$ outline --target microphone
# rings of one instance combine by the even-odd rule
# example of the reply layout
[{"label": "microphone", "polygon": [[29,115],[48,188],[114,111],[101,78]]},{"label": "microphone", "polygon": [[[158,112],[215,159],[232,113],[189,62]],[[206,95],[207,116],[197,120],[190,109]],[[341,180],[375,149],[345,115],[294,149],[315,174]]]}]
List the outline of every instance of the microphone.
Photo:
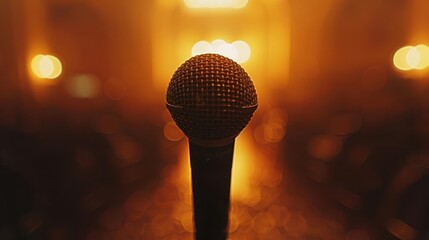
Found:
[{"label": "microphone", "polygon": [[249,122],[258,105],[256,90],[249,76],[240,65],[230,59],[218,54],[203,54],[192,57],[180,66],[173,75],[168,86],[166,97],[166,106],[177,125],[185,134],[189,140],[194,212],[195,234],[195,240],[223,240],[227,238],[230,192],[231,172],[235,138]]}]

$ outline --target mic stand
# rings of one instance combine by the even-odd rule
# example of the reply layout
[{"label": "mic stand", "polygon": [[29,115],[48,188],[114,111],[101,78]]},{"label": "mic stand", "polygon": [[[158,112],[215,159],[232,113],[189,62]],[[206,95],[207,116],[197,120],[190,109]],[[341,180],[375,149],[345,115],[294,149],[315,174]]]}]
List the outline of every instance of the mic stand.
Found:
[{"label": "mic stand", "polygon": [[224,146],[218,147],[209,147],[201,146],[189,141],[190,153],[190,158],[192,177],[193,201],[194,208],[195,240],[227,240],[228,231],[228,222],[230,199],[230,189],[232,164],[234,145],[234,141]]}]

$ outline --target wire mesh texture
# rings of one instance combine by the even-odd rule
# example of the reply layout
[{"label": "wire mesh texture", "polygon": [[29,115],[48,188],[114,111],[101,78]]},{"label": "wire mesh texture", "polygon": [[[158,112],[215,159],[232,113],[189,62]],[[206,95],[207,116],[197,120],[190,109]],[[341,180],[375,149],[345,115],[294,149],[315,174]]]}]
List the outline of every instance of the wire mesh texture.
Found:
[{"label": "wire mesh texture", "polygon": [[251,118],[257,106],[257,97],[255,88],[249,76],[240,65],[229,59],[220,55],[214,54],[203,54],[194,57],[188,60],[177,69],[170,82],[167,91],[167,105],[174,119],[180,128],[184,131],[186,135],[201,139],[208,139],[212,140],[221,139],[237,135],[247,124]]}]

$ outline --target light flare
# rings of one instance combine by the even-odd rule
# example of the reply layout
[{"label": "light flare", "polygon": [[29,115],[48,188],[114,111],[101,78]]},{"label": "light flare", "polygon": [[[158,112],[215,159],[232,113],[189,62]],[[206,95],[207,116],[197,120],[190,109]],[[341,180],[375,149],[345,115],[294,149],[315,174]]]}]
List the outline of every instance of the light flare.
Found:
[{"label": "light flare", "polygon": [[100,84],[101,86],[99,79],[95,76],[91,74],[78,74],[70,79],[67,86],[68,91],[71,96],[75,98],[93,98],[97,96],[100,91]]},{"label": "light flare", "polygon": [[412,47],[407,53],[406,57],[406,61],[408,65],[411,69],[416,69],[416,66],[419,64],[420,60],[420,54],[418,50],[414,47]]},{"label": "light flare", "polygon": [[419,70],[429,67],[429,46],[423,45],[425,44],[420,44],[415,47],[416,50],[419,54],[419,59],[420,61],[416,64],[415,68]]},{"label": "light flare", "polygon": [[395,52],[393,59],[393,63],[396,68],[402,71],[417,70],[421,70],[427,68],[429,65],[429,47],[423,44],[415,46],[406,46],[401,48]]},{"label": "light flare", "polygon": [[32,59],[31,64],[31,69],[34,75],[42,79],[54,79],[60,76],[62,72],[62,65],[60,61],[57,57],[50,55],[46,55],[38,54]]},{"label": "light flare", "polygon": [[243,8],[247,5],[248,1],[249,0],[185,0],[185,3],[187,7],[192,8],[231,8],[235,9],[239,8]]},{"label": "light flare", "polygon": [[249,45],[245,41],[239,40],[229,43],[221,39],[216,39],[210,43],[206,41],[200,41],[194,44],[191,51],[193,56],[208,53],[213,53],[222,55],[233,60],[238,63],[242,63],[246,62],[250,59],[251,51]]}]

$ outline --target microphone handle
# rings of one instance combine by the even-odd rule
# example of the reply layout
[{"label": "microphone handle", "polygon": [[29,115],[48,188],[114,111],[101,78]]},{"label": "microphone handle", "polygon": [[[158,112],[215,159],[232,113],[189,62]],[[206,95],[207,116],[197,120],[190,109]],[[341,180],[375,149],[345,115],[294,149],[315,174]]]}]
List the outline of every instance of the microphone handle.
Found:
[{"label": "microphone handle", "polygon": [[206,147],[198,145],[189,141],[192,178],[193,201],[194,209],[195,235],[195,240],[226,240],[228,233],[228,222],[230,199],[230,192],[231,174],[234,145],[234,139],[230,144],[220,147]]}]

